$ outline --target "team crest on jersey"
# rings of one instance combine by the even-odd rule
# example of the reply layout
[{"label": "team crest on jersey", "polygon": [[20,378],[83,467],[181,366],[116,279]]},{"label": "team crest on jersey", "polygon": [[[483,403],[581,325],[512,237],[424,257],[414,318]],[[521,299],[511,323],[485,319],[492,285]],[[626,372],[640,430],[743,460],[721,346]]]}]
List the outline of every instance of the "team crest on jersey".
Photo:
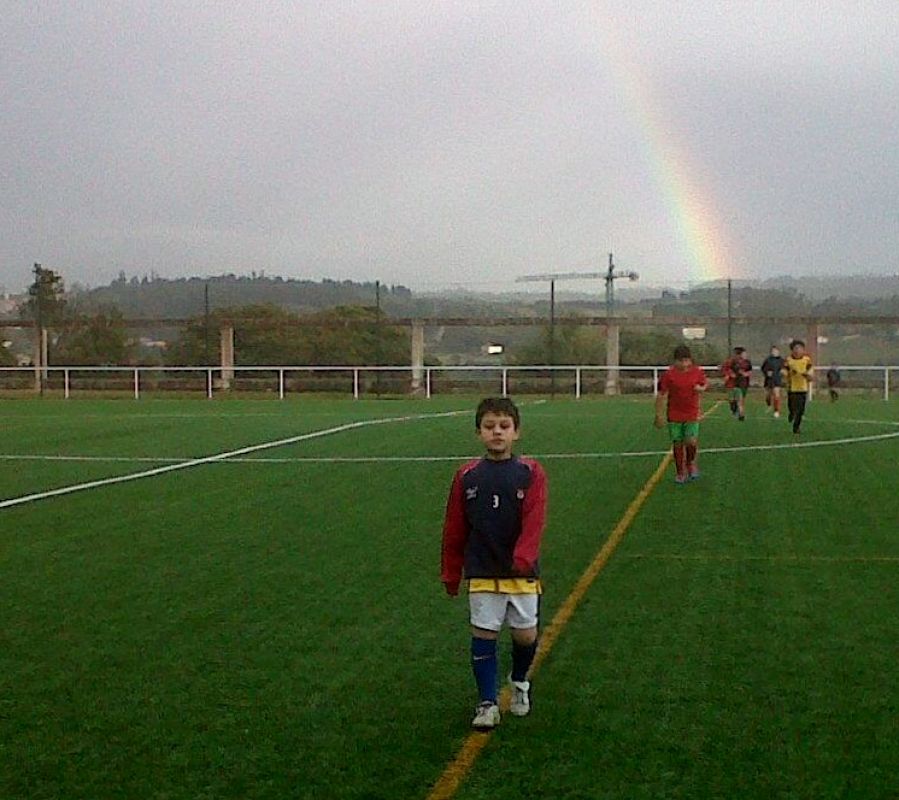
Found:
[{"label": "team crest on jersey", "polygon": [[472,500],[476,498],[478,493],[477,486],[475,486],[466,488],[466,500]]},{"label": "team crest on jersey", "polygon": [[523,500],[525,496],[525,491],[522,489],[518,489],[517,492],[517,499],[519,500]]}]

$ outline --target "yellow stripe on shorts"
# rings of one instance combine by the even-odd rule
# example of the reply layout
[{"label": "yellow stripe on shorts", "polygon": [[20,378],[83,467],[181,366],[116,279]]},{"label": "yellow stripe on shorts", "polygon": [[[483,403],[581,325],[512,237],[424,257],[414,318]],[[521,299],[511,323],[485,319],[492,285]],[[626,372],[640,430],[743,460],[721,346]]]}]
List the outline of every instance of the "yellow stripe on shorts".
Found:
[{"label": "yellow stripe on shorts", "polygon": [[469,593],[486,592],[508,594],[542,594],[542,586],[540,578],[475,578],[469,579]]}]

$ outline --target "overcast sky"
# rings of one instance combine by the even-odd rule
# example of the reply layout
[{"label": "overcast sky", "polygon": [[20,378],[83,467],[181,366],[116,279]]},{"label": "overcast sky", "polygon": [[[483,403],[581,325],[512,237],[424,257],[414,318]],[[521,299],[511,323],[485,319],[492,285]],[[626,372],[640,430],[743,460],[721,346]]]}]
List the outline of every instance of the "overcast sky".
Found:
[{"label": "overcast sky", "polygon": [[259,272],[288,277],[375,280],[426,290],[459,284],[486,290],[512,290],[516,276],[535,273],[603,270],[611,250],[619,268],[639,271],[643,283],[685,286],[711,277],[763,278],[782,274],[899,273],[899,8],[898,0],[717,0],[576,2],[384,0],[268,2],[0,0],[0,286],[16,292],[28,284],[33,261],[58,270],[67,281],[97,286],[124,273],[167,277]]}]

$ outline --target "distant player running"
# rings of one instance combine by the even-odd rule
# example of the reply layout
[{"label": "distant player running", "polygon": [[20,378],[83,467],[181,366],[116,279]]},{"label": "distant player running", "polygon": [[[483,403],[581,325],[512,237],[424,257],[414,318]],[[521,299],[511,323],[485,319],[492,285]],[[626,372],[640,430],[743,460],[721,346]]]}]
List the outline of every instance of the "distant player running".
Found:
[{"label": "distant player running", "polygon": [[734,347],[732,356],[726,360],[721,369],[725,379],[725,387],[729,392],[729,402],[732,413],[741,421],[745,421],[745,401],[750,381],[752,365],[746,354],[745,347]]},{"label": "distant player running", "polygon": [[708,388],[704,371],[693,362],[690,349],[685,345],[678,345],[674,351],[674,362],[662,376],[659,382],[655,408],[655,424],[659,429],[667,425],[672,447],[676,473],[675,482],[679,484],[698,479],[700,474],[697,463],[699,423],[701,417],[700,402],[701,394]]},{"label": "distant player running", "polygon": [[826,380],[830,397],[832,403],[839,399],[839,388],[841,384],[841,374],[836,364],[833,364],[828,370],[826,374]]},{"label": "distant player running", "polygon": [[786,358],[784,367],[787,377],[789,420],[792,424],[792,430],[794,434],[799,434],[802,421],[805,411],[810,383],[814,379],[812,359],[805,352],[805,343],[800,340],[793,340],[790,346],[791,354]]},{"label": "distant player running", "polygon": [[471,661],[480,701],[471,724],[476,730],[489,730],[499,724],[497,639],[502,626],[509,625],[512,639],[511,698],[510,713],[522,717],[530,712],[530,683],[528,674],[537,649],[539,595],[542,591],[537,557],[546,518],[547,484],[543,468],[537,461],[513,455],[512,449],[519,436],[519,410],[509,398],[487,398],[479,404],[475,417],[477,434],[487,451],[483,458],[467,463],[455,473],[448,498],[443,531],[441,579],[449,596],[458,594],[463,573],[468,582],[471,634]]},{"label": "distant player running", "polygon": [[761,365],[761,370],[763,374],[766,405],[772,408],[774,417],[779,419],[781,404],[781,389],[783,381],[784,360],[777,345],[772,345],[769,354]]}]

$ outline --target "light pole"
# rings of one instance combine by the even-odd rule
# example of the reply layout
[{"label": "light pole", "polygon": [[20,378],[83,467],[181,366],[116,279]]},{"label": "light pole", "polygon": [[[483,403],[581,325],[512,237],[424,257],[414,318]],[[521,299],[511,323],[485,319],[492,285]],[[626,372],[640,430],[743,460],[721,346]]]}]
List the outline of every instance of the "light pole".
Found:
[{"label": "light pole", "polygon": [[[380,367],[382,359],[381,326],[381,285],[380,280],[375,280],[375,287],[376,314],[375,333],[375,353],[376,367]],[[381,392],[381,374],[378,368],[375,372],[376,395],[379,399]]]},{"label": "light pole", "polygon": [[[549,345],[549,359],[551,367],[555,365],[555,285],[556,281],[594,279],[602,277],[601,273],[550,273],[521,276],[516,279],[517,283],[528,282],[550,282],[550,322]],[[551,395],[554,396],[556,380],[555,371],[551,369]]]},{"label": "light pole", "polygon": [[33,271],[35,279],[34,285],[36,290],[35,299],[35,312],[37,332],[36,349],[37,361],[39,368],[38,377],[40,397],[43,397],[45,389],[46,379],[47,356],[46,339],[44,335],[43,306],[43,294],[44,290],[43,269],[40,263],[34,262]]},{"label": "light pole", "polygon": [[204,363],[206,367],[211,366],[210,361],[210,345],[209,341],[210,327],[210,313],[209,290],[209,280],[206,279],[204,285]]},{"label": "light pole", "polygon": [[727,338],[728,358],[730,357],[733,347],[733,315],[732,292],[732,279],[728,278],[727,281]]}]

